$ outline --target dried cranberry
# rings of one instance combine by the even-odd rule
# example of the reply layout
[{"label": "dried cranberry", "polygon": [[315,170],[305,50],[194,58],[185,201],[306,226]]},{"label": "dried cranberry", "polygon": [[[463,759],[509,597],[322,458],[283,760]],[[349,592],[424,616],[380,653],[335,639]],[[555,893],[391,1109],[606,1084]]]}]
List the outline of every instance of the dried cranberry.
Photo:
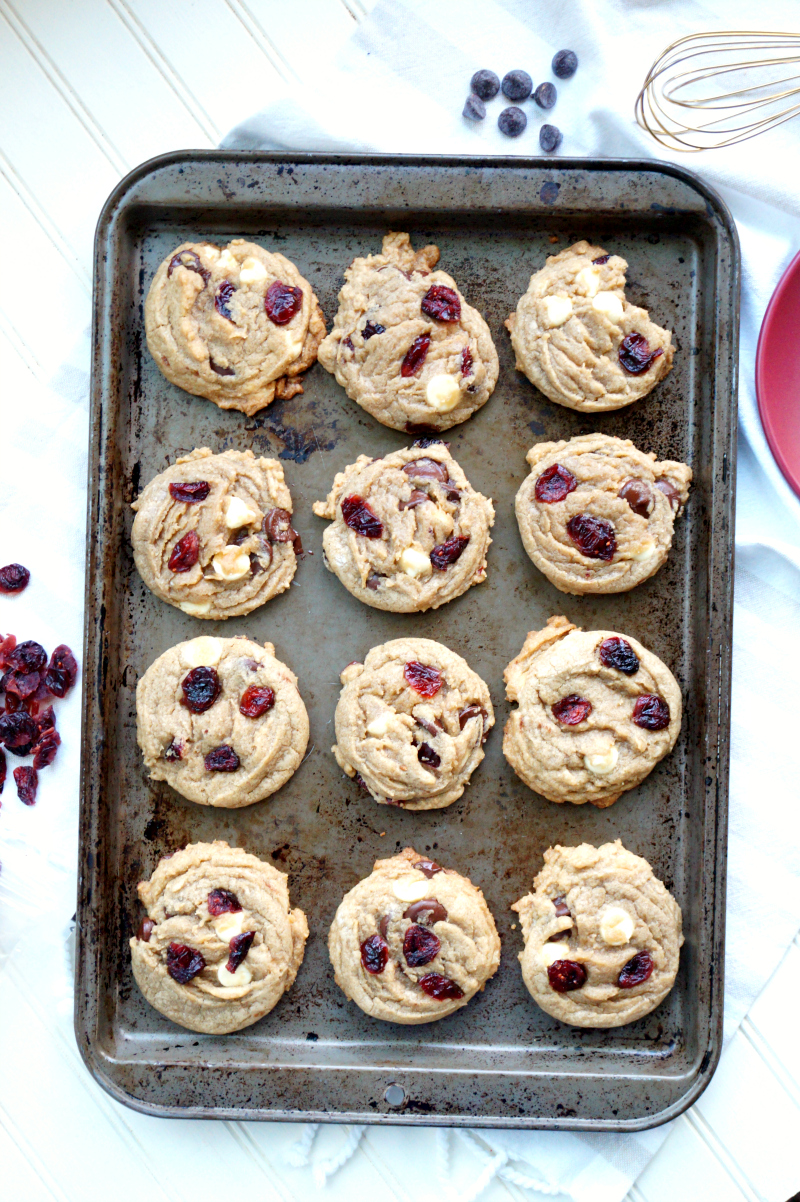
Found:
[{"label": "dried cranberry", "polygon": [[374,323],[368,320],[365,325],[362,331],[362,336],[365,341],[376,335],[385,332],[385,327],[379,323]]},{"label": "dried cranberry", "polygon": [[448,913],[445,907],[436,899],[423,899],[411,904],[403,913],[402,917],[415,922],[419,922],[429,926],[441,921],[447,921]]},{"label": "dried cranberry", "polygon": [[155,921],[145,915],[142,919],[139,925],[136,936],[137,939],[144,942],[149,942],[152,932],[156,925]]},{"label": "dried cranberry", "polygon": [[0,744],[4,744],[7,749],[19,757],[28,756],[38,735],[36,724],[32,717],[23,711],[0,714]]},{"label": "dried cranberry", "polygon": [[549,984],[555,992],[563,993],[581,988],[587,979],[587,972],[583,965],[569,960],[557,960],[547,968]]},{"label": "dried cranberry", "polygon": [[429,879],[443,870],[437,863],[429,859],[421,859],[416,861],[413,865],[415,869],[420,871]]},{"label": "dried cranberry", "polygon": [[34,758],[32,767],[39,770],[51,764],[55,758],[58,748],[61,743],[61,737],[55,729],[50,728],[43,733],[32,749]]},{"label": "dried cranberry", "polygon": [[19,767],[14,769],[13,773],[17,788],[18,797],[25,805],[32,806],[35,802],[38,785],[38,774],[35,767]]},{"label": "dried cranberry", "polygon": [[232,377],[236,374],[235,369],[229,366],[223,366],[215,362],[213,358],[209,357],[209,366],[212,371],[219,376],[224,377]]},{"label": "dried cranberry", "polygon": [[437,1000],[457,1000],[464,997],[463,991],[454,981],[438,973],[432,972],[421,978],[418,982],[421,989],[429,996]]},{"label": "dried cranberry", "polygon": [[625,482],[619,490],[618,494],[621,499],[625,500],[633,511],[640,516],[647,518],[653,507],[653,498],[651,489],[646,482],[635,477]]},{"label": "dried cranberry", "polygon": [[440,940],[429,930],[425,927],[417,925],[411,925],[406,932],[403,944],[403,953],[407,963],[411,967],[419,967],[430,963],[439,953],[441,946]]},{"label": "dried cranberry", "polygon": [[78,672],[78,664],[69,647],[65,645],[59,645],[52,654],[45,674],[44,683],[52,694],[59,698],[63,698],[75,682]]},{"label": "dried cranberry", "polygon": [[426,743],[422,743],[417,752],[417,758],[422,763],[434,767],[438,767],[441,763],[441,757]]},{"label": "dried cranberry", "polygon": [[2,793],[6,778],[7,770],[7,763],[5,754],[0,748],[0,795]]},{"label": "dried cranberry", "polygon": [[191,670],[181,683],[181,688],[184,695],[182,704],[193,713],[198,714],[206,712],[215,703],[221,692],[221,685],[217,671],[213,667],[201,666]]},{"label": "dried cranberry", "polygon": [[401,377],[407,378],[417,375],[422,368],[426,360],[431,340],[429,334],[422,334],[416,338],[408,349],[401,364],[400,373]]},{"label": "dried cranberry", "polygon": [[346,525],[357,533],[371,539],[381,538],[383,534],[383,524],[366,501],[358,495],[349,495],[343,499],[341,506],[343,519]]},{"label": "dried cranberry", "polygon": [[188,504],[202,502],[209,496],[210,486],[207,481],[196,481],[194,482],[174,482],[169,484],[169,491],[171,496],[175,501]]},{"label": "dried cranberry", "polygon": [[431,500],[430,496],[424,491],[417,489],[413,489],[408,500],[401,500],[398,505],[399,510],[411,509],[415,508],[421,504]]},{"label": "dried cranberry", "polygon": [[253,929],[232,937],[229,943],[230,954],[226,966],[227,972],[234,973],[244,960],[248,953],[252,944],[256,933]]},{"label": "dried cranberry", "polygon": [[559,464],[554,464],[543,472],[537,479],[535,486],[535,497],[538,502],[550,504],[562,501],[577,487],[577,480],[570,471]]},{"label": "dried cranberry", "polygon": [[371,573],[367,579],[366,583],[366,587],[372,591],[376,591],[379,589],[381,580],[386,578],[383,574],[377,573]]},{"label": "dried cranberry", "polygon": [[669,502],[674,511],[680,507],[681,501],[680,494],[671,482],[664,480],[659,480],[655,482],[655,487],[663,493]]},{"label": "dried cranberry", "polygon": [[556,917],[561,917],[570,916],[570,911],[565,899],[565,895],[560,895],[552,900],[555,908]]},{"label": "dried cranberry", "polygon": [[289,323],[300,310],[303,303],[303,293],[301,288],[287,285],[279,281],[274,281],[267,290],[264,302],[265,310],[269,319],[276,325],[281,326]]},{"label": "dried cranberry", "polygon": [[639,375],[647,371],[655,360],[663,354],[661,347],[651,352],[647,339],[641,334],[634,332],[627,335],[620,344],[618,354],[620,365],[628,374]]},{"label": "dried cranberry", "polygon": [[174,269],[179,266],[183,266],[185,269],[193,271],[201,276],[205,285],[208,281],[210,277],[210,272],[204,268],[196,252],[187,249],[177,253],[171,260],[168,269],[168,278],[172,275]]},{"label": "dried cranberry", "polygon": [[342,344],[346,347],[352,352],[355,350],[354,345],[350,336],[348,336],[342,340]]},{"label": "dried cranberry", "polygon": [[187,984],[205,968],[206,961],[200,952],[186,945],[173,942],[169,944],[167,955],[167,970],[170,977],[178,983],[183,985]]},{"label": "dried cranberry", "polygon": [[6,657],[5,661],[7,666],[20,672],[37,672],[44,668],[47,662],[47,654],[43,647],[35,641],[29,640],[17,645]]},{"label": "dried cranberry", "polygon": [[249,686],[241,697],[239,711],[243,716],[253,719],[259,718],[273,708],[275,703],[275,694],[273,689],[268,686]]},{"label": "dried cranberry", "polygon": [[415,479],[432,480],[445,483],[449,480],[448,466],[430,457],[423,457],[404,464],[402,470],[405,474]]},{"label": "dried cranberry", "polygon": [[572,726],[578,725],[586,720],[592,711],[592,706],[590,702],[576,694],[572,694],[563,698],[551,706],[552,714],[561,725]]},{"label": "dried cranberry", "polygon": [[229,305],[236,288],[227,278],[219,286],[216,291],[214,301],[216,310],[221,316],[230,321],[233,322],[232,314]]},{"label": "dried cranberry", "polygon": [[441,544],[435,546],[429,555],[432,566],[438,570],[443,571],[450,565],[459,559],[470,540],[470,536],[453,536]]},{"label": "dried cranberry", "polygon": [[414,690],[422,696],[430,698],[438,693],[444,682],[441,672],[437,669],[431,666],[423,664],[417,661],[410,661],[405,664],[403,674],[406,681]]},{"label": "dried cranberry", "polygon": [[0,665],[5,662],[5,657],[13,650],[16,645],[16,636],[12,634],[8,634],[4,636],[0,636]]},{"label": "dried cranberry", "polygon": [[633,713],[633,722],[640,727],[652,731],[659,731],[668,727],[670,722],[670,712],[668,704],[661,697],[654,695],[641,695],[636,700]]},{"label": "dried cranberry", "polygon": [[614,527],[610,522],[587,514],[577,514],[570,519],[566,526],[567,532],[584,557],[612,561],[617,548]]},{"label": "dried cranberry", "polygon": [[26,699],[32,696],[39,688],[41,681],[41,676],[39,672],[26,672],[8,671],[3,678],[3,686],[8,696],[15,695],[19,698]]},{"label": "dried cranberry", "polygon": [[361,943],[361,962],[366,971],[373,975],[378,975],[383,972],[388,962],[389,954],[388,946],[384,938],[379,934],[374,934]]},{"label": "dried cranberry", "polygon": [[222,744],[204,756],[205,771],[217,771],[232,772],[237,770],[241,764],[238,756],[232,747]]},{"label": "dried cranberry", "polygon": [[592,260],[593,265],[602,265],[606,264],[609,260],[610,256],[609,254],[604,254]]},{"label": "dried cranberry", "polygon": [[625,964],[620,972],[617,983],[620,988],[632,988],[645,982],[652,974],[654,967],[653,957],[645,950],[639,952]]},{"label": "dried cranberry", "polygon": [[0,568],[0,593],[6,594],[19,592],[25,589],[30,579],[30,571],[20,564],[10,564]]},{"label": "dried cranberry", "polygon": [[207,905],[210,914],[214,917],[227,913],[241,912],[242,907],[235,893],[222,887],[213,890],[208,894]]},{"label": "dried cranberry", "polygon": [[54,711],[52,706],[48,706],[40,713],[36,719],[36,725],[39,736],[46,730],[55,728],[55,718]]},{"label": "dried cranberry", "polygon": [[[23,701],[17,694],[10,692],[6,692],[5,701],[5,706],[6,712],[11,713],[16,712],[25,707]],[[11,673],[7,673],[0,681],[0,693],[4,690],[8,682],[6,678],[11,676]]]},{"label": "dried cranberry", "polygon": [[165,749],[163,755],[165,760],[169,762],[176,762],[182,760],[183,744],[181,741],[177,741],[173,738],[169,745]]},{"label": "dried cranberry", "polygon": [[473,358],[472,353],[469,347],[465,347],[462,351],[461,360],[461,375],[465,378],[473,374]]},{"label": "dried cranberry", "polygon": [[488,716],[487,711],[477,704],[473,703],[465,707],[459,714],[459,726],[462,731],[468,722],[474,717],[480,716],[484,722]]},{"label": "dried cranberry", "polygon": [[627,675],[632,675],[639,671],[640,662],[628,641],[619,637],[612,637],[603,641],[598,648],[599,657],[604,666],[618,670]]},{"label": "dried cranberry", "polygon": [[191,530],[174,545],[168,563],[169,570],[175,573],[182,573],[188,571],[198,562],[200,547],[199,538],[195,530]]},{"label": "dried cranberry", "polygon": [[433,284],[423,298],[421,304],[421,311],[427,316],[437,321],[445,323],[451,323],[459,321],[461,316],[461,308],[460,299],[456,291],[444,285]]}]

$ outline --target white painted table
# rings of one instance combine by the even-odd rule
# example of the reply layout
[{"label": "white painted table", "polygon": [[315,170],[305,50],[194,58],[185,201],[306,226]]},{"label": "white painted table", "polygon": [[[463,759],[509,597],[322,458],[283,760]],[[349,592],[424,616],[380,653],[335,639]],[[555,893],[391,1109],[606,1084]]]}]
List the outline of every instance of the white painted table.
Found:
[{"label": "white painted table", "polygon": [[[144,159],[180,147],[213,147],[235,122],[262,105],[274,80],[303,83],[349,36],[375,0],[0,0],[0,412],[20,415],[68,354],[90,322],[92,236],[99,208],[120,177]],[[288,1168],[284,1158],[289,1132],[283,1125],[166,1121],[142,1117],[112,1102],[88,1077],[73,1042],[68,1001],[43,1006],[9,954],[0,964],[0,1200],[7,1202],[59,1199],[68,1202],[136,1202],[152,1197],[177,1202],[230,1196],[304,1201],[317,1193],[309,1170]],[[796,998],[800,997],[800,943],[797,939],[725,1053],[712,1084],[696,1106],[677,1122],[671,1136],[629,1195],[636,1202],[783,1202],[800,1188],[800,1044]],[[401,1177],[389,1167],[403,1162],[404,1131],[372,1128],[353,1159],[326,1188],[332,1202],[388,1198],[416,1202],[435,1195],[423,1185],[426,1154],[435,1160],[434,1133],[419,1134],[413,1173]],[[473,1178],[478,1163],[462,1148],[454,1159],[454,1184]],[[488,1202],[531,1196],[514,1186],[495,1181],[482,1197]],[[19,1082],[35,1079],[37,1089],[20,1091]],[[325,1133],[333,1149],[343,1132]]]}]

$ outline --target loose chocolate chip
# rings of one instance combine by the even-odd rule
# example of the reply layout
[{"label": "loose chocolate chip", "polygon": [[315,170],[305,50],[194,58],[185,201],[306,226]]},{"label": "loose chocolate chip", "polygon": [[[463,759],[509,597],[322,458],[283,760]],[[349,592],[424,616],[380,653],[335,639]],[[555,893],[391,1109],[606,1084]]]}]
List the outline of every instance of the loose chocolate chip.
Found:
[{"label": "loose chocolate chip", "polygon": [[237,770],[240,765],[240,760],[233,748],[227,745],[220,745],[204,756],[205,771],[215,771],[232,772]]},{"label": "loose chocolate chip", "polygon": [[402,917],[408,919],[413,922],[431,926],[440,921],[447,921],[448,913],[445,907],[436,899],[423,899],[411,904],[403,913]]},{"label": "loose chocolate chip", "polygon": [[553,73],[557,78],[564,79],[571,78],[575,73],[578,67],[578,59],[576,54],[571,50],[560,50],[554,57],[551,64]]},{"label": "loose chocolate chip", "polygon": [[641,695],[636,700],[633,713],[633,722],[641,728],[653,731],[659,731],[668,727],[670,722],[670,712],[668,704],[662,698],[655,695]]},{"label": "loose chocolate chip", "polygon": [[501,111],[498,118],[498,126],[500,130],[505,136],[512,137],[518,137],[523,133],[527,125],[527,116],[521,109],[515,106],[511,106]]},{"label": "loose chocolate chip", "polygon": [[542,150],[546,153],[552,153],[558,148],[562,141],[563,136],[560,130],[552,124],[543,124],[540,129],[539,134],[539,143]]},{"label": "loose chocolate chip", "polygon": [[619,490],[618,496],[627,502],[631,509],[638,515],[647,518],[652,511],[654,502],[652,492],[647,482],[638,478],[633,478],[625,482]]},{"label": "loose chocolate chip", "polygon": [[420,871],[429,879],[433,877],[437,873],[444,870],[437,863],[429,859],[420,859],[413,864],[414,868]]},{"label": "loose chocolate chip", "polygon": [[157,924],[151,918],[144,916],[139,925],[136,936],[137,939],[144,942],[149,942],[153,930]]},{"label": "loose chocolate chip", "polygon": [[463,998],[464,994],[460,987],[452,980],[440,974],[432,972],[420,979],[418,983],[423,992],[437,1000],[457,1000]]},{"label": "loose chocolate chip", "polygon": [[361,962],[366,971],[373,975],[378,975],[383,972],[388,962],[389,954],[388,946],[384,938],[379,934],[374,934],[361,943]]},{"label": "loose chocolate chip", "polygon": [[645,373],[657,358],[663,355],[663,351],[660,347],[651,352],[647,339],[640,333],[632,332],[621,341],[618,351],[618,358],[621,366],[629,374],[637,375]]},{"label": "loose chocolate chip", "polygon": [[189,504],[201,502],[208,497],[210,490],[210,484],[205,481],[196,481],[194,482],[174,482],[169,484],[169,492],[174,501]]},{"label": "loose chocolate chip", "polygon": [[503,94],[511,100],[517,102],[525,101],[530,95],[533,89],[533,82],[531,77],[525,70],[518,69],[508,72],[504,77],[501,84]]},{"label": "loose chocolate chip", "polygon": [[419,925],[412,925],[406,931],[403,944],[403,953],[409,967],[418,967],[426,965],[436,958],[441,948],[441,943],[437,936],[427,928]]},{"label": "loose chocolate chip", "polygon": [[538,86],[533,94],[534,101],[543,109],[550,109],[555,105],[557,98],[557,89],[550,81],[542,83]]},{"label": "loose chocolate chip", "polygon": [[645,950],[639,952],[625,964],[620,972],[617,983],[620,988],[632,988],[645,982],[652,974],[654,967],[653,957]]},{"label": "loose chocolate chip", "polygon": [[0,568],[0,593],[8,594],[24,591],[30,579],[30,571],[21,564],[10,564]]},{"label": "loose chocolate chip", "polygon": [[536,500],[541,503],[551,504],[563,501],[567,495],[577,488],[577,480],[571,472],[557,462],[547,469],[537,478],[534,490]]},{"label": "loose chocolate chip", "polygon": [[575,514],[566,525],[567,533],[582,554],[586,557],[611,562],[617,549],[614,527],[610,522],[587,514]]},{"label": "loose chocolate chip", "polygon": [[404,667],[404,679],[420,695],[429,698],[435,696],[441,688],[444,680],[440,671],[432,666],[423,664],[417,661],[408,661]]},{"label": "loose chocolate chip", "polygon": [[256,933],[253,929],[234,936],[230,939],[229,944],[230,953],[226,966],[227,972],[234,973],[244,960],[248,954]]},{"label": "loose chocolate chip", "polygon": [[553,899],[553,904],[555,908],[556,917],[561,917],[570,916],[571,913],[569,907],[566,902],[565,895],[560,895]]},{"label": "loose chocolate chip", "polygon": [[663,493],[669,502],[674,511],[680,507],[681,501],[680,493],[669,480],[659,480],[655,482],[655,487]]},{"label": "loose chocolate chip", "polygon": [[573,726],[580,724],[586,720],[591,713],[593,708],[590,702],[576,694],[572,694],[563,698],[551,706],[552,714],[561,725]]},{"label": "loose chocolate chip", "polygon": [[215,917],[228,913],[240,912],[242,907],[235,893],[223,888],[217,888],[208,893],[207,904],[210,914]]},{"label": "loose chocolate chip", "polygon": [[492,99],[496,96],[500,89],[500,79],[494,72],[487,69],[482,69],[475,72],[471,79],[470,84],[471,91],[483,101]]},{"label": "loose chocolate chip", "polygon": [[604,666],[618,670],[627,675],[632,675],[639,671],[640,662],[628,640],[615,636],[604,640],[600,645],[598,650],[600,659]]},{"label": "loose chocolate chip", "polygon": [[170,262],[168,269],[168,278],[178,266],[182,266],[186,269],[193,271],[200,275],[205,287],[210,277],[210,272],[203,267],[198,255],[192,250],[186,249],[174,255]]},{"label": "loose chocolate chip", "polygon": [[583,965],[573,961],[565,960],[557,960],[547,968],[549,984],[554,991],[562,993],[581,988],[587,979],[587,972]]},{"label": "loose chocolate chip", "polygon": [[206,712],[216,701],[222,690],[221,682],[215,668],[206,666],[200,666],[191,670],[180,684],[184,696],[181,703],[193,713],[198,714]]},{"label": "loose chocolate chip", "polygon": [[422,743],[419,748],[417,753],[417,757],[420,762],[435,768],[441,764],[441,757],[426,743]]},{"label": "loose chocolate chip", "polygon": [[422,457],[405,464],[401,470],[407,475],[415,479],[432,480],[443,482],[448,482],[449,478],[447,465],[429,457]]},{"label": "loose chocolate chip", "polygon": [[471,93],[465,102],[462,112],[462,116],[471,121],[481,121],[485,119],[486,113],[486,106],[482,99],[475,94]]},{"label": "loose chocolate chip", "polygon": [[168,948],[167,957],[167,972],[178,984],[186,985],[205,968],[206,961],[200,952],[186,945],[171,942]]},{"label": "loose chocolate chip", "polygon": [[271,543],[296,542],[300,537],[291,525],[292,516],[287,510],[280,508],[273,508],[265,514],[262,525],[265,534]]},{"label": "loose chocolate chip", "polygon": [[375,336],[385,332],[385,328],[382,324],[374,323],[368,320],[365,325],[362,331],[362,338],[366,341]]}]

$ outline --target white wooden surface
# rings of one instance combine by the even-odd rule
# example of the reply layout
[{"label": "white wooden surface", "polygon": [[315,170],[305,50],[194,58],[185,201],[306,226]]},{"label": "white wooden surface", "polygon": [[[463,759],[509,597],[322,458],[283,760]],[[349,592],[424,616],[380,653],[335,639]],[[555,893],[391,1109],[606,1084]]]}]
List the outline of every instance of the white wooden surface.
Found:
[{"label": "white wooden surface", "polygon": [[[122,175],[147,157],[179,147],[211,147],[239,119],[260,107],[276,79],[302,85],[323,58],[329,58],[363,19],[375,0],[0,0],[0,377],[4,396],[35,402],[36,387],[51,376],[90,322],[92,238],[96,217],[107,194]],[[9,960],[0,979],[0,1200],[87,1202],[204,1199],[223,1165],[230,1168],[229,1196],[301,1202],[318,1193],[308,1169],[290,1169],[285,1160],[287,1128],[271,1124],[169,1122],[146,1118],[114,1103],[93,1083],[81,1064],[72,1037],[69,998],[36,1000],[31,980],[20,980]],[[800,1047],[796,998],[800,997],[800,942],[796,941],[729,1047],[710,1087],[690,1113],[683,1117],[630,1194],[631,1202],[783,1202],[800,1189]],[[435,1162],[435,1134],[422,1134],[414,1171],[401,1176],[389,1166],[401,1163],[402,1132],[371,1129],[352,1161],[334,1177],[325,1192],[332,1202],[374,1198],[416,1201],[435,1196],[423,1165]],[[473,1179],[478,1163],[468,1150],[455,1150],[454,1183]],[[486,1202],[531,1197],[517,1187],[495,1181],[483,1196]],[[42,1083],[34,1105],[22,1105],[14,1080],[33,1075]],[[335,1128],[323,1136],[332,1153],[345,1133]],[[48,321],[40,321],[43,280],[48,296]]]}]

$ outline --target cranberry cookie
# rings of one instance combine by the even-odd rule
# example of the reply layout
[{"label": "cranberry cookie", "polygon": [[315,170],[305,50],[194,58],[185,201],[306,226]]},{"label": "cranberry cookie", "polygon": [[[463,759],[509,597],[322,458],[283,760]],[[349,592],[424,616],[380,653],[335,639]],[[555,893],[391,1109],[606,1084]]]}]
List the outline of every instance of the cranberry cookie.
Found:
[{"label": "cranberry cookie", "polygon": [[293,673],[275,657],[272,643],[261,645],[241,636],[223,639],[203,636],[174,646],[157,658],[140,679],[136,694],[138,741],[152,780],[163,780],[192,802],[224,808],[240,808],[265,799],[284,785],[303,761],[309,734],[308,716]]},{"label": "cranberry cookie", "polygon": [[288,587],[296,571],[297,556],[302,550],[299,537],[292,527],[292,501],[279,460],[256,458],[251,451],[230,450],[216,455],[206,447],[179,459],[148,483],[132,507],[136,513],[131,535],[136,566],[146,586],[161,599],[198,618],[221,619],[247,614]]},{"label": "cranberry cookie", "polygon": [[347,997],[373,1018],[401,1024],[421,1024],[446,1017],[465,1005],[498,970],[500,955],[500,938],[482,893],[468,879],[406,848],[401,854],[375,863],[372,874],[358,883],[342,900],[330,929],[329,950],[336,981]]},{"label": "cranberry cookie", "polygon": [[441,255],[436,245],[414,252],[407,233],[389,233],[383,239],[382,254],[355,259],[346,272],[333,329],[319,347],[319,360],[353,400],[387,427],[412,433],[447,429],[466,420],[487,401],[495,386],[499,369],[498,357],[486,321],[464,299],[450,275],[434,269]]},{"label": "cranberry cookie", "polygon": [[149,1004],[173,1021],[194,1032],[221,1034],[246,1028],[271,1011],[292,984],[303,958],[308,929],[305,916],[300,909],[291,909],[286,875],[246,851],[219,842],[191,844],[161,860],[149,881],[139,883],[138,894],[147,912],[130,944],[134,977]]},{"label": "cranberry cookie", "polygon": [[336,745],[331,749],[342,769],[349,777],[356,777],[377,802],[412,810],[445,808],[461,796],[473,772],[484,757],[482,747],[494,718],[488,687],[463,658],[436,641],[418,638],[400,638],[370,649],[363,664],[349,664],[340,675],[343,687],[335,714]]},{"label": "cranberry cookie", "polygon": [[570,408],[588,413],[619,409],[645,396],[670,371],[674,352],[670,332],[652,323],[646,310],[631,305],[625,298],[626,261],[582,240],[547,260],[545,266],[531,277],[528,289],[505,323],[510,332],[518,368],[549,399]]},{"label": "cranberry cookie", "polygon": [[149,351],[167,379],[191,394],[207,398],[223,409],[237,409],[250,416],[276,399],[286,399],[304,391],[299,376],[313,364],[325,332],[324,318],[312,289],[293,264],[281,254],[269,252],[256,244],[236,238],[223,249],[209,242],[184,242],[161,263],[154,277],[145,304],[145,328]]},{"label": "cranberry cookie", "polygon": [[530,788],[553,802],[590,803],[601,808],[612,805],[623,792],[637,786],[673,747],[680,730],[682,711],[681,693],[672,672],[657,657],[632,638],[609,631],[582,631],[563,617],[552,617],[544,630],[529,633],[519,654],[505,669],[508,701],[519,703],[504,728],[503,752],[516,773]]},{"label": "cranberry cookie", "polygon": [[327,500],[313,504],[314,513],[331,521],[323,536],[324,562],[351,594],[372,607],[397,612],[417,612],[438,608],[486,579],[486,553],[491,542],[489,531],[495,519],[492,502],[474,490],[444,442],[425,439],[375,461],[363,455],[337,475]]},{"label": "cranberry cookie", "polygon": [[629,441],[598,433],[579,436],[563,442],[535,444],[526,457],[532,471],[516,495],[516,514],[523,543],[532,561],[560,591],[573,594],[625,592],[655,574],[665,561],[672,545],[673,525],[687,501],[692,474],[690,467],[674,461],[657,462],[654,454],[642,453]]},{"label": "cranberry cookie", "polygon": [[519,955],[524,982],[537,1004],[551,1016],[571,1025],[593,1028],[619,1027],[651,1012],[666,997],[675,982],[683,940],[681,909],[644,859],[631,853],[618,840],[597,848],[585,843],[573,848],[557,846],[545,852],[544,867],[535,879],[532,892],[511,907],[520,915],[525,950]]}]

